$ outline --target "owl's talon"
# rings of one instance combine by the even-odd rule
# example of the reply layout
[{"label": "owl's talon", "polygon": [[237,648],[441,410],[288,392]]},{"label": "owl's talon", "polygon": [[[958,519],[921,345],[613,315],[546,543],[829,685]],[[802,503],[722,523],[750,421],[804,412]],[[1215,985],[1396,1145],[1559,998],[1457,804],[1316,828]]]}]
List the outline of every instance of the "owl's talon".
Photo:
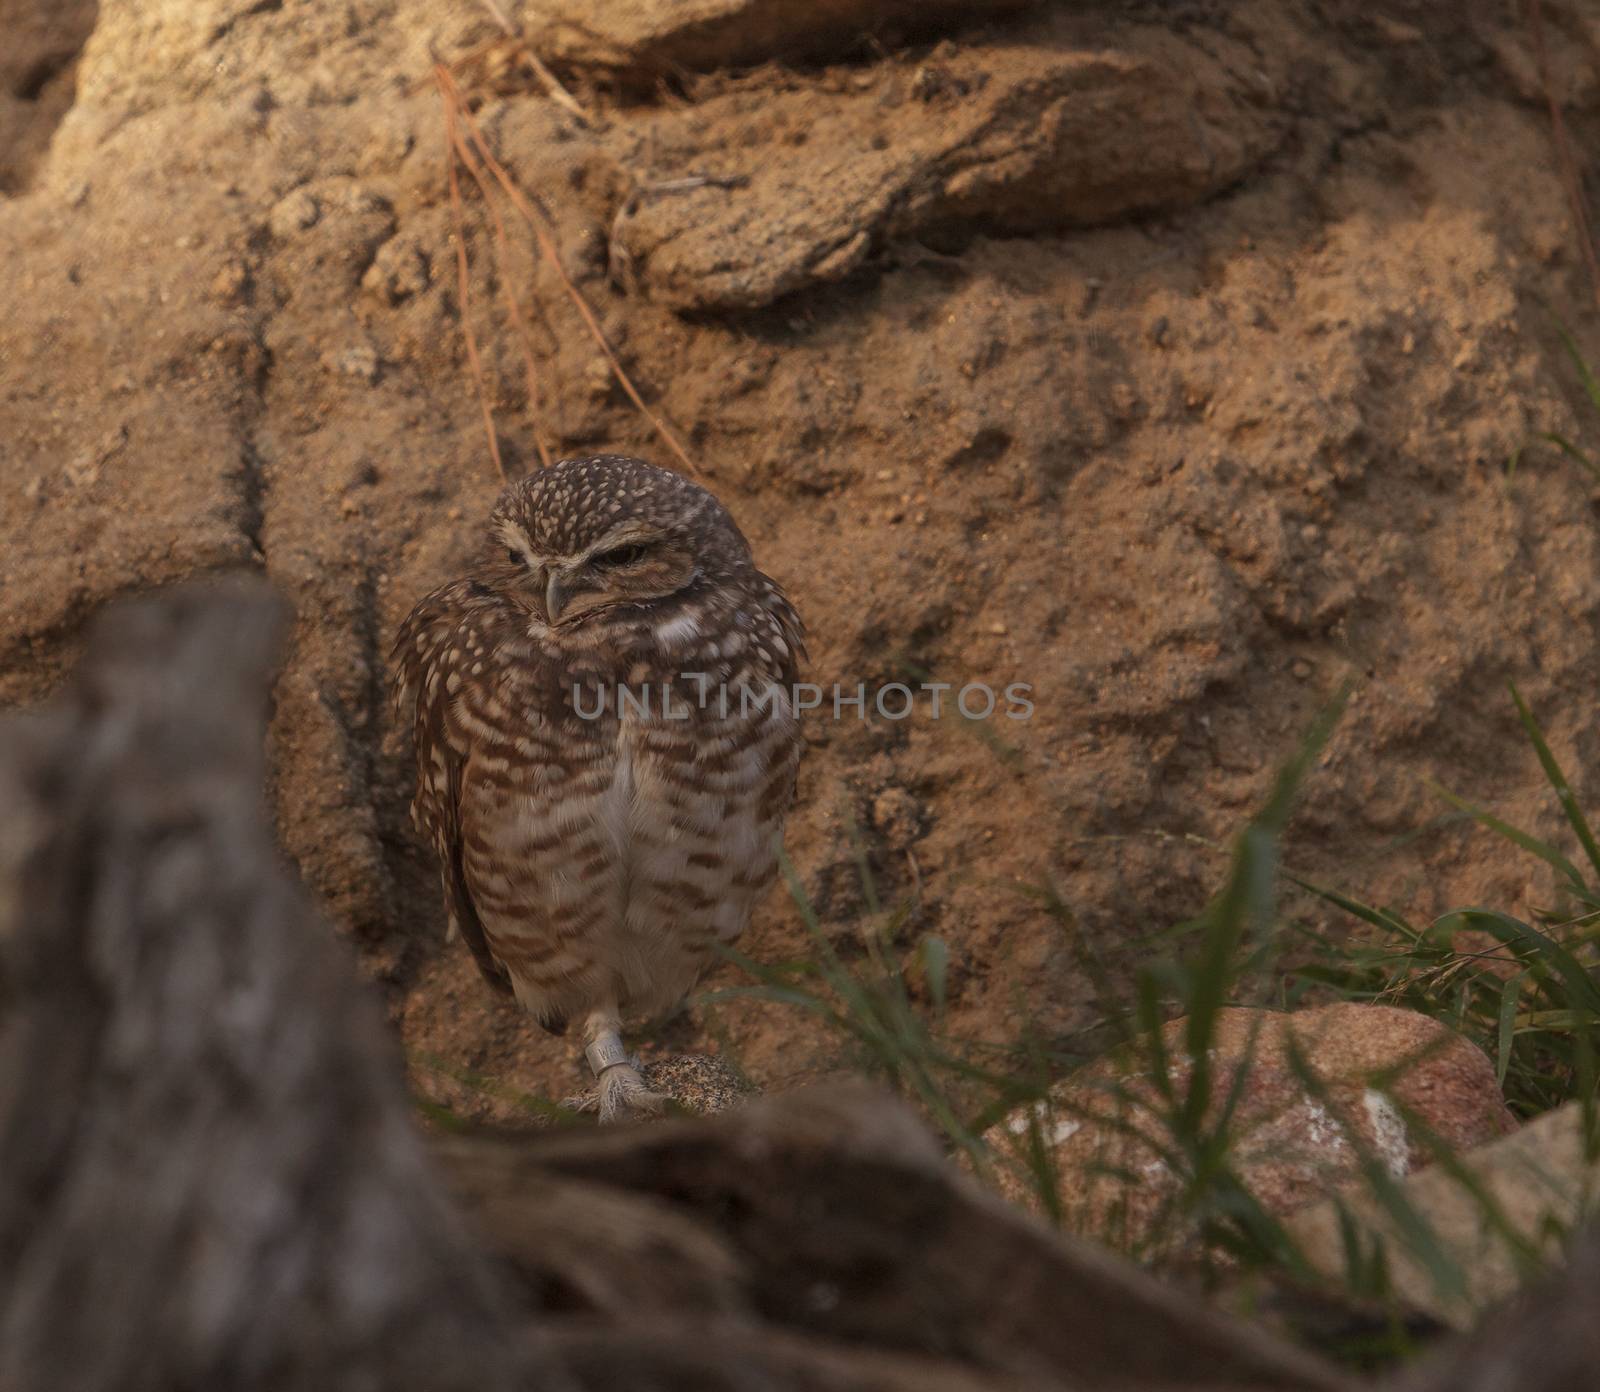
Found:
[{"label": "owl's talon", "polygon": [[596,1089],[564,1098],[557,1104],[560,1109],[581,1115],[596,1112],[600,1105],[599,1091]]},{"label": "owl's talon", "polygon": [[671,1101],[668,1096],[649,1090],[633,1061],[606,1067],[599,1079],[599,1121],[602,1125],[659,1116],[665,1113]]}]

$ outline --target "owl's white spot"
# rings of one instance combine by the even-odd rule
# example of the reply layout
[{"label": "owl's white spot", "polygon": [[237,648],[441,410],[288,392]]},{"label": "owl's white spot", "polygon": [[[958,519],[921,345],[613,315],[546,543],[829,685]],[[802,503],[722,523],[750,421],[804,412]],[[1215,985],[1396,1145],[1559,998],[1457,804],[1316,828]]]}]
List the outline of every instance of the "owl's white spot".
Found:
[{"label": "owl's white spot", "polygon": [[658,626],[655,631],[655,636],[662,644],[671,644],[688,641],[700,635],[702,631],[697,617],[691,612],[685,612]]}]

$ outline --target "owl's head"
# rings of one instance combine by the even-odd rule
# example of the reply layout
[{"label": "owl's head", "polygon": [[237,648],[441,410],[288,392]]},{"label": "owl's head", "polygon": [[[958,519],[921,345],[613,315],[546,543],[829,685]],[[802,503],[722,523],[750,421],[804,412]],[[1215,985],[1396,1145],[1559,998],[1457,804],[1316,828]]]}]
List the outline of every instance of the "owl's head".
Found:
[{"label": "owl's head", "polygon": [[560,461],[507,487],[490,516],[487,580],[550,624],[565,626],[593,613],[621,605],[646,605],[677,594],[700,582],[723,583],[751,570],[751,550],[730,515],[711,493],[681,475],[626,456],[606,455]]}]

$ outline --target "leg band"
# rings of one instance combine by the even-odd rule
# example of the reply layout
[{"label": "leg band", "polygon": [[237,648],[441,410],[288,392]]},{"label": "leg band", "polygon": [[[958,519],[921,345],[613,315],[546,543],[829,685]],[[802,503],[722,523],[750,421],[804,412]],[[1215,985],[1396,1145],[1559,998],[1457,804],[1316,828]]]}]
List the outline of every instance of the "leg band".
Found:
[{"label": "leg band", "polygon": [[629,1061],[621,1040],[616,1034],[607,1032],[585,1046],[585,1056],[594,1074],[598,1076],[607,1069]]}]

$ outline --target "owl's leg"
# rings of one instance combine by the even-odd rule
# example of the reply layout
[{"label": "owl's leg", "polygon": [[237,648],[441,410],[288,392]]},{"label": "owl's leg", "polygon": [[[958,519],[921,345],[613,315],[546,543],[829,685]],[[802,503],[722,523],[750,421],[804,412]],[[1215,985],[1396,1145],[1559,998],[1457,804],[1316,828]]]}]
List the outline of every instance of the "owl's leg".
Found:
[{"label": "owl's leg", "polygon": [[597,1079],[599,1098],[599,1120],[603,1125],[639,1116],[658,1115],[665,1110],[669,1098],[648,1089],[638,1069],[638,1061],[628,1055],[622,1043],[619,1012],[613,1007],[592,1011],[586,1020],[584,1032],[586,1058]]}]

